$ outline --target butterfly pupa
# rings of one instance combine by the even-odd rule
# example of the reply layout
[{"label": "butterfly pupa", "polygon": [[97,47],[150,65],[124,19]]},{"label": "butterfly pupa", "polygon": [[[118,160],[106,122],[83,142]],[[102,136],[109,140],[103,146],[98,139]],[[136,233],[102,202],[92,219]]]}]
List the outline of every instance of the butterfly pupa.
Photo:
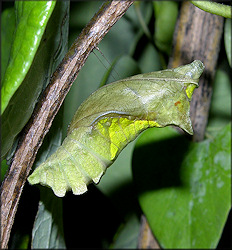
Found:
[{"label": "butterfly pupa", "polygon": [[30,184],[41,184],[51,187],[55,194],[62,198],[68,190],[72,190],[74,194],[78,195],[87,191],[87,185],[92,182],[98,183],[108,167],[112,164],[125,146],[132,141],[144,130],[153,127],[164,127],[170,125],[178,126],[188,133],[193,134],[190,116],[190,101],[194,90],[198,85],[198,81],[204,69],[203,62],[196,60],[189,64],[171,69],[137,75],[111,83],[100,88],[90,95],[80,106],[76,112],[70,124],[67,136],[60,147],[46,161],[36,168],[34,172],[29,176],[28,180]]}]

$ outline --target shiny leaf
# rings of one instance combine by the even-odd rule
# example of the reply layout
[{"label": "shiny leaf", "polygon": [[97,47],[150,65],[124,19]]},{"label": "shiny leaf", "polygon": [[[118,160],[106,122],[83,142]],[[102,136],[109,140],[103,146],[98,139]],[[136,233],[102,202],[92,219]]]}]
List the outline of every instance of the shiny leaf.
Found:
[{"label": "shiny leaf", "polygon": [[145,214],[151,228],[162,248],[183,249],[202,248],[213,249],[217,246],[231,206],[231,127],[229,123],[223,130],[221,130],[213,140],[206,140],[200,143],[191,143],[175,131],[170,128],[163,129],[160,133],[153,129],[147,131],[139,138],[134,152],[133,163],[134,178],[139,195],[139,201],[142,209]]},{"label": "shiny leaf", "polygon": [[1,19],[1,81],[3,80],[5,72],[8,62],[10,54],[11,44],[12,46],[14,32],[15,28],[15,12],[14,8],[8,8],[10,9],[6,9],[2,12]]},{"label": "shiny leaf", "polygon": [[14,35],[14,41],[12,45],[11,50],[10,58],[5,74],[2,84],[1,93],[1,114],[3,113],[11,98],[18,88],[24,79],[30,67],[40,43],[41,40],[48,21],[56,3],[55,1],[15,1],[16,15],[16,27]]},{"label": "shiny leaf", "polygon": [[172,41],[173,33],[175,28],[175,24],[177,19],[178,13],[178,3],[174,1],[155,1],[153,2],[155,17],[155,25],[154,40],[157,47],[162,51],[169,55],[171,50]]},{"label": "shiny leaf", "polygon": [[62,200],[56,197],[50,192],[41,188],[41,192],[40,193],[41,197],[37,214],[36,216],[32,233],[32,249],[66,249],[63,232],[62,217]]},{"label": "shiny leaf", "polygon": [[[9,104],[2,115],[1,136],[2,141],[1,148],[1,156],[4,158],[12,146],[17,136],[28,121],[32,113],[38,98],[42,90],[47,84],[53,71],[62,59],[64,53],[67,48],[68,14],[69,9],[66,3],[58,2],[55,8],[42,39],[32,63],[31,65],[26,56],[20,59],[24,60],[24,64],[30,64],[30,68],[26,75],[26,76],[18,89],[11,98]],[[15,65],[14,71],[16,75],[24,74],[19,70],[23,70]],[[28,37],[21,37],[21,42]],[[24,6],[29,2],[25,1]],[[4,95],[3,91],[1,95]]]}]

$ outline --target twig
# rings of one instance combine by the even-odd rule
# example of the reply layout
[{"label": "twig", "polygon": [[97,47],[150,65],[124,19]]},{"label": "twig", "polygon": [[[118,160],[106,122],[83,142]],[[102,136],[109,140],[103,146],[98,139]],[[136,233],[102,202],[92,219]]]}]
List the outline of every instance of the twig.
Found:
[{"label": "twig", "polygon": [[41,145],[44,138],[51,126],[52,122],[72,84],[81,68],[91,52],[99,43],[111,28],[122,16],[134,1],[126,1],[114,1],[104,3],[99,10],[90,21],[73,44],[54,74],[48,86],[45,90],[39,102],[36,107],[30,120],[24,130],[7,176],[4,181],[1,188],[1,248],[7,248],[9,238],[18,204],[23,188],[36,156],[38,150]]}]

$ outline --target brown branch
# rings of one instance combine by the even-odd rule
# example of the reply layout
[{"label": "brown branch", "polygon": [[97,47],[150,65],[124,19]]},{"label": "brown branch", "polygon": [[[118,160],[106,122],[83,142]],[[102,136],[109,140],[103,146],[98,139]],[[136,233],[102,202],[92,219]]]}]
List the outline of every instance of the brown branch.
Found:
[{"label": "brown branch", "polygon": [[138,241],[138,249],[161,249],[161,248],[158,243],[158,242],[152,232],[149,225],[147,220],[145,216],[146,215],[142,215],[141,217],[140,230]]},{"label": "brown branch", "polygon": [[39,148],[40,147],[45,136],[51,126],[53,120],[78,73],[91,52],[99,43],[111,28],[123,15],[133,2],[134,1],[114,1],[104,3],[99,10],[90,21],[73,44],[54,74],[48,86],[45,90],[39,102],[36,107],[30,120],[26,126],[15,154],[7,176],[4,181],[1,188],[1,248],[7,248],[9,238],[18,204],[24,185],[32,166]]}]

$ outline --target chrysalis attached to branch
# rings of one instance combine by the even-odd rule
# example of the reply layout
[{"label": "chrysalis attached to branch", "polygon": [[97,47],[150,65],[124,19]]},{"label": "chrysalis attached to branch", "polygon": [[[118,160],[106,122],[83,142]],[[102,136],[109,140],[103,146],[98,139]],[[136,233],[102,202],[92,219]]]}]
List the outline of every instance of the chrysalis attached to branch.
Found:
[{"label": "chrysalis attached to branch", "polygon": [[114,161],[125,146],[132,141],[144,130],[151,127],[163,127],[169,125],[173,125],[178,126],[190,134],[193,134],[190,117],[189,118],[190,102],[194,89],[198,86],[198,80],[204,69],[204,65],[201,61],[197,60],[190,64],[176,68],[133,76],[107,85],[99,89],[89,96],[81,105],[78,109],[70,125],[68,134],[63,143],[54,154],[38,167],[28,179],[31,184],[35,184],[39,183],[51,187],[56,195],[61,197],[65,195],[66,191],[72,189],[74,194],[81,194],[87,191],[87,185],[92,182],[98,183],[100,179],[106,170]]}]

